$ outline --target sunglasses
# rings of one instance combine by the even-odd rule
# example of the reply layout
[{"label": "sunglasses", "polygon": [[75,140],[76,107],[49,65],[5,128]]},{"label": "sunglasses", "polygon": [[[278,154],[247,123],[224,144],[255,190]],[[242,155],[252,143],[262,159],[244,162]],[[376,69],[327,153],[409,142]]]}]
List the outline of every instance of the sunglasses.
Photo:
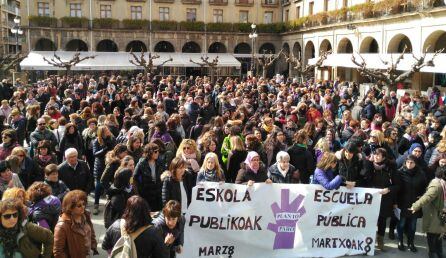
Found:
[{"label": "sunglasses", "polygon": [[8,220],[12,218],[18,218],[18,212],[14,212],[16,213],[7,214],[3,214],[2,217],[4,219]]}]

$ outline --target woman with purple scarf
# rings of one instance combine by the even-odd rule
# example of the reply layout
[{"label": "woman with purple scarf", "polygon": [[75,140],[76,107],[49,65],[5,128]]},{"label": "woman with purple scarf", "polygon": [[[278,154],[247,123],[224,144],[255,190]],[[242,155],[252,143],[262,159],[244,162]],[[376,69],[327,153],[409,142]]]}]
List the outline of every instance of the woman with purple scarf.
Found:
[{"label": "woman with purple scarf", "polygon": [[247,157],[241,167],[241,168],[238,172],[235,182],[237,184],[246,184],[251,187],[254,183],[272,183],[271,179],[268,178],[267,170],[266,170],[265,166],[261,163],[259,154],[254,151],[249,151]]}]

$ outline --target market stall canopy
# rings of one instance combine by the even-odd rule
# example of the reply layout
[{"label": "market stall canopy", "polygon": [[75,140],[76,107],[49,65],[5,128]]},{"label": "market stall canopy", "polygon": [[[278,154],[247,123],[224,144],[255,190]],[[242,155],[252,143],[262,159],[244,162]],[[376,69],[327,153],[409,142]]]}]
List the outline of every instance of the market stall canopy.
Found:
[{"label": "market stall canopy", "polygon": [[[137,67],[128,61],[134,59],[129,52],[80,52],[80,58],[87,56],[95,56],[95,58],[85,60],[73,67],[72,70],[131,70],[140,69],[143,67]],[[217,55],[219,61],[217,67],[240,67],[241,63],[231,54],[227,53],[207,53],[151,53],[153,54],[157,54],[161,57],[153,60],[154,68],[170,58],[174,59],[173,60],[164,64],[164,66],[171,67],[198,67],[200,66],[189,61],[192,60],[201,63],[201,56],[208,56],[211,62]],[[31,51],[25,59],[20,64],[22,70],[65,70],[62,68],[53,66],[44,61],[44,57],[48,59],[54,58],[54,52],[64,61],[70,60],[76,52],[62,51]],[[139,58],[140,52],[134,52]],[[148,59],[148,53],[145,53],[145,58]]]},{"label": "market stall canopy", "polygon": [[[379,69],[385,69],[389,66],[385,64],[381,61],[389,62],[389,64],[396,61],[400,54],[394,53],[396,54],[360,54],[365,61],[368,68]],[[327,67],[337,67],[354,68],[358,68],[351,60],[352,54],[329,54],[324,62],[322,66]],[[435,57],[434,62],[434,66],[424,67],[421,70],[421,72],[435,73],[446,73],[446,53],[440,53]],[[403,58],[397,67],[397,70],[404,71],[410,70],[412,65],[416,62],[412,54],[405,54]],[[308,64],[312,65],[318,61],[318,57],[307,60]],[[432,53],[428,53],[425,58],[425,62],[431,60],[434,54]],[[360,64],[362,61],[361,57],[355,53],[355,58]],[[415,57],[419,58],[421,54],[415,54]]]}]

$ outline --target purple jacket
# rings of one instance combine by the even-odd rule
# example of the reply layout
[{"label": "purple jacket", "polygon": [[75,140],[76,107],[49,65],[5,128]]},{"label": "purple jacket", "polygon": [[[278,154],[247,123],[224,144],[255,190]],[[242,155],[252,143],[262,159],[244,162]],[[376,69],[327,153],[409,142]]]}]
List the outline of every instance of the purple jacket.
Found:
[{"label": "purple jacket", "polygon": [[59,199],[53,195],[49,195],[36,203],[31,205],[29,209],[29,216],[30,220],[42,227],[52,230],[56,224],[61,211],[61,203]]},{"label": "purple jacket", "polygon": [[165,132],[167,133],[162,134],[158,132],[156,132],[156,134],[155,132],[151,138],[152,140],[155,139],[161,139],[165,144],[170,142],[173,141],[173,140],[169,133]]},{"label": "purple jacket", "polygon": [[318,184],[324,187],[325,189],[330,190],[337,189],[341,185],[343,181],[342,177],[338,174],[335,178],[333,171],[331,169],[326,171],[321,170],[323,169],[316,168],[313,179],[312,183],[314,184]]}]

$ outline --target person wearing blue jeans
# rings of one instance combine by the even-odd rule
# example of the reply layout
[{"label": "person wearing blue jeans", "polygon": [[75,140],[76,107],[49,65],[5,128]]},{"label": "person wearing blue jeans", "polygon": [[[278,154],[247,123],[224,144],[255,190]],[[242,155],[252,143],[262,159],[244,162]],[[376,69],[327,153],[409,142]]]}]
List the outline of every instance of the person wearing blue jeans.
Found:
[{"label": "person wearing blue jeans", "polygon": [[418,162],[422,162],[422,154],[419,158],[415,155],[408,155],[402,166],[398,171],[398,175],[400,178],[400,186],[396,201],[399,209],[401,209],[400,219],[397,225],[398,239],[399,240],[398,249],[402,251],[406,250],[403,240],[404,232],[407,236],[408,249],[413,252],[417,252],[417,249],[414,245],[414,238],[416,229],[417,219],[421,217],[421,211],[414,213],[410,210],[411,205],[419,199],[423,195],[427,185],[427,180],[425,176],[425,172],[421,170],[422,166],[418,166]]}]

